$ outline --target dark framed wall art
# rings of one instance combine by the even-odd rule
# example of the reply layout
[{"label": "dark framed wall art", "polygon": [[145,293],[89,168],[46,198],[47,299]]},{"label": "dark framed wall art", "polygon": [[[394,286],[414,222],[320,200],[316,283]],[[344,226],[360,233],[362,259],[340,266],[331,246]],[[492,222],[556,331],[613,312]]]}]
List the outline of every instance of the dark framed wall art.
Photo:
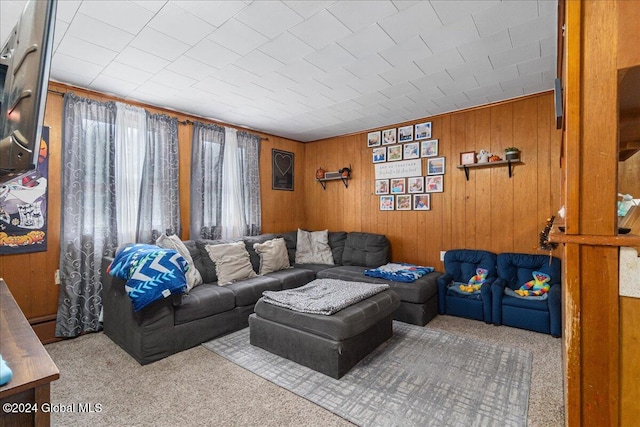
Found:
[{"label": "dark framed wall art", "polygon": [[272,190],[283,190],[294,191],[294,153],[275,149],[272,149]]}]

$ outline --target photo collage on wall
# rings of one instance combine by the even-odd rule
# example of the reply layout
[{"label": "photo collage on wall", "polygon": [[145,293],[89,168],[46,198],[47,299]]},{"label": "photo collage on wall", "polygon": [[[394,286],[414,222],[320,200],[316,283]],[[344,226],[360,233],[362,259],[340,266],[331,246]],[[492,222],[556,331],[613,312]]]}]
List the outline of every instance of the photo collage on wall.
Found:
[{"label": "photo collage on wall", "polygon": [[[438,157],[439,149],[439,139],[432,139],[432,122],[423,123],[393,128],[368,133],[367,146],[372,149],[372,160],[374,164],[385,164],[389,166],[388,170],[392,170],[392,166],[400,166],[389,173],[392,177],[379,178],[376,168],[376,174],[374,194],[379,196],[379,209],[384,211],[403,210],[431,210],[431,193],[444,192],[445,157]],[[422,167],[421,160],[426,158],[426,174],[422,174]],[[420,161],[417,169],[413,166],[416,158]]]}]

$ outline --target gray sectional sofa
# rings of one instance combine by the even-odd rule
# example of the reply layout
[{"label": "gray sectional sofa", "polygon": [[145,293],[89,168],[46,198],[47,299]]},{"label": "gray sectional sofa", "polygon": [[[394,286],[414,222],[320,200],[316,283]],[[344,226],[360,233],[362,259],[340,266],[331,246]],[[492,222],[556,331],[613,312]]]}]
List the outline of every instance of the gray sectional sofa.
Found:
[{"label": "gray sectional sofa", "polygon": [[216,267],[204,247],[227,242],[206,240],[184,241],[204,283],[195,287],[187,294],[173,296],[157,301],[137,312],[133,311],[131,302],[125,291],[125,281],[105,273],[113,258],[103,257],[103,325],[105,334],[142,364],[150,363],[222,335],[248,326],[248,319],[263,291],[289,289],[303,286],[316,278],[334,278],[346,280],[386,283],[400,296],[401,305],[394,315],[397,320],[423,325],[437,314],[437,287],[436,280],[440,273],[432,273],[411,284],[391,282],[363,275],[365,269],[378,267],[389,262],[390,245],[386,237],[378,234],[354,232],[328,232],[328,238],[335,265],[323,264],[296,264],[297,231],[279,234],[266,234],[243,238],[254,271],[259,272],[260,258],[252,246],[256,243],[262,243],[281,236],[285,241],[292,268],[281,270],[243,280],[224,286],[217,286]]}]

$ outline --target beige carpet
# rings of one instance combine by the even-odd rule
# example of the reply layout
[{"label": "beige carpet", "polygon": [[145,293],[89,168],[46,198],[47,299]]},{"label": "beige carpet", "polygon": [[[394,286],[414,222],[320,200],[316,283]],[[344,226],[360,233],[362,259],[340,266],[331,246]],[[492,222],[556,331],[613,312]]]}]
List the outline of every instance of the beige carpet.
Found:
[{"label": "beige carpet", "polygon": [[[75,426],[82,425],[101,426],[126,425],[149,426],[228,426],[347,426],[351,424],[326,410],[245,370],[200,346],[142,367],[101,332],[47,345],[47,349],[60,370],[62,378],[52,383],[51,394],[52,404],[66,405],[79,404],[100,404],[101,412],[87,413],[71,412],[53,413],[51,418],[53,426]],[[479,322],[448,316],[439,316],[425,327],[476,338],[491,343],[498,343],[528,350],[534,353],[528,422],[528,427],[565,425],[562,391],[561,340],[545,335],[502,326],[497,327]]]}]

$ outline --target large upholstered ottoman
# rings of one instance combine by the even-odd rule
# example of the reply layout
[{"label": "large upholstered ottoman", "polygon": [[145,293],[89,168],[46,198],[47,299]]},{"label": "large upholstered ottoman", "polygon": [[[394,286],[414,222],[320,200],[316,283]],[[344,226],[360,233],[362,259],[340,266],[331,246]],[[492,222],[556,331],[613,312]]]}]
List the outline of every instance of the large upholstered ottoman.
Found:
[{"label": "large upholstered ottoman", "polygon": [[393,335],[392,324],[394,312],[400,305],[400,300],[396,293],[390,290],[385,290],[330,315],[311,314],[295,311],[268,303],[261,299],[255,304],[255,313],[249,317],[250,337],[251,344],[337,379],[343,376],[364,357]]}]

